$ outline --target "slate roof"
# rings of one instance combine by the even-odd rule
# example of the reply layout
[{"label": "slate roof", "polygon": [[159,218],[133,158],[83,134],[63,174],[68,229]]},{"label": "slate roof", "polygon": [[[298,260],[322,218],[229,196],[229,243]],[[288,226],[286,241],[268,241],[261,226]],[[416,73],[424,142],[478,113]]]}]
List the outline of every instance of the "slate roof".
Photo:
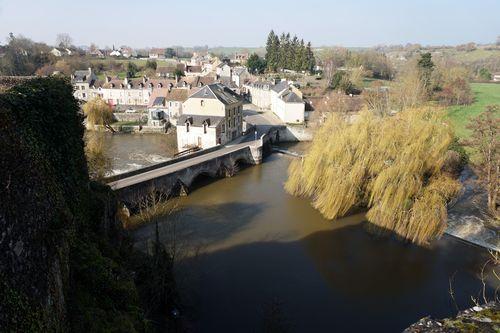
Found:
[{"label": "slate roof", "polygon": [[303,103],[303,102],[302,98],[293,92],[291,91],[287,91],[281,95],[281,99],[286,103]]},{"label": "slate roof", "polygon": [[238,67],[233,69],[233,73],[234,75],[238,75],[238,76],[242,74],[246,71],[246,68],[242,67]]},{"label": "slate roof", "polygon": [[[128,84],[130,84],[132,89],[150,88],[156,89],[168,87],[171,85],[173,87],[177,82],[173,79],[152,79],[136,78],[128,79]],[[127,88],[127,85],[123,79],[115,78],[113,79],[109,79],[109,82],[98,81],[94,83],[94,87],[110,88],[123,89]]]},{"label": "slate roof", "polygon": [[221,121],[222,121],[226,118],[225,117],[219,116],[214,116],[196,115],[184,114],[179,117],[179,118],[177,122],[177,126],[181,126],[188,122],[190,123],[190,126],[198,127],[202,127],[205,123],[207,123],[209,127],[217,127]]},{"label": "slate roof", "polygon": [[224,85],[229,88],[234,89],[235,89],[239,88],[231,78],[227,77],[220,77],[219,81]]},{"label": "slate roof", "polygon": [[205,86],[198,91],[191,95],[190,98],[217,99],[226,105],[237,103],[241,101],[240,96],[233,91],[227,87],[219,83],[209,84],[209,85]]},{"label": "slate roof", "polygon": [[79,82],[89,82],[91,78],[91,76],[88,70],[76,70],[74,73],[74,81]]},{"label": "slate roof", "polygon": [[[189,94],[188,90],[184,89],[180,89],[174,88],[169,90],[168,88],[157,88],[153,90],[152,94],[150,97],[150,102],[148,107],[161,106],[165,106],[166,102],[173,101],[183,102],[187,99]],[[155,104],[160,101],[165,104]],[[158,98],[162,98],[164,100],[158,100]]]},{"label": "slate roof", "polygon": [[280,82],[272,86],[272,90],[278,93],[282,92],[284,90],[289,88],[289,83],[286,81],[280,81]]},{"label": "slate roof", "polygon": [[152,105],[153,106],[165,106],[165,97],[156,97],[153,102]]},{"label": "slate roof", "polygon": [[202,66],[192,65],[188,65],[186,68],[186,72],[193,73],[201,73],[202,71]]},{"label": "slate roof", "polygon": [[266,89],[266,90],[270,89],[273,85],[274,84],[268,81],[256,81],[249,84],[249,85],[255,88],[262,89]]},{"label": "slate roof", "polygon": [[179,87],[184,87],[189,84],[193,87],[201,87],[210,84],[215,83],[215,77],[209,76],[194,76],[190,77],[187,77],[183,78],[178,82],[176,86]]}]

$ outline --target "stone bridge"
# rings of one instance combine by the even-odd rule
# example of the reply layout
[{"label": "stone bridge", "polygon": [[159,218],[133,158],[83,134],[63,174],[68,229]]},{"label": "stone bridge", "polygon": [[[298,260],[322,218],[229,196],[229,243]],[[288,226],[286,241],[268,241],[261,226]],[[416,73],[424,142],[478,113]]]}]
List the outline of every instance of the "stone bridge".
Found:
[{"label": "stone bridge", "polygon": [[219,146],[145,168],[111,177],[105,180],[115,192],[119,199],[128,207],[132,208],[137,205],[140,200],[153,192],[158,192],[173,196],[178,196],[188,191],[197,177],[201,175],[207,175],[214,178],[232,176],[238,165],[245,164],[256,165],[261,163],[263,156],[271,150],[265,133],[260,139],[229,146]]}]

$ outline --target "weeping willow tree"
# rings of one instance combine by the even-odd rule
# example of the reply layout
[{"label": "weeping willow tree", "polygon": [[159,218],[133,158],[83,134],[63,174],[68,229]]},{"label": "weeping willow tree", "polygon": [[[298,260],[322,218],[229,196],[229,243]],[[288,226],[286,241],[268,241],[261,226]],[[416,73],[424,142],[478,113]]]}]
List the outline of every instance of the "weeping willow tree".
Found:
[{"label": "weeping willow tree", "polygon": [[296,160],[290,166],[288,179],[285,185],[286,190],[291,194],[310,198],[314,207],[329,219],[340,218],[355,208],[368,207],[367,219],[380,230],[389,230],[410,241],[421,244],[440,236],[445,231],[447,214],[446,203],[459,192],[460,184],[442,169],[446,161],[448,149],[453,140],[453,132],[443,121],[442,113],[434,109],[407,109],[393,117],[378,117],[369,111],[363,111],[357,121],[350,124],[338,116],[332,115],[318,132],[306,157],[302,160]]},{"label": "weeping willow tree", "polygon": [[84,113],[86,117],[87,124],[93,127],[96,125],[101,125],[113,132],[114,132],[113,128],[109,125],[113,122],[113,114],[110,106],[100,97],[95,98],[90,100],[84,104],[82,108]]},{"label": "weeping willow tree", "polygon": [[104,133],[100,132],[87,132],[85,136],[85,151],[87,162],[88,169],[90,178],[99,181],[103,180],[107,175],[108,177],[112,170],[112,162],[110,157],[106,154]]}]

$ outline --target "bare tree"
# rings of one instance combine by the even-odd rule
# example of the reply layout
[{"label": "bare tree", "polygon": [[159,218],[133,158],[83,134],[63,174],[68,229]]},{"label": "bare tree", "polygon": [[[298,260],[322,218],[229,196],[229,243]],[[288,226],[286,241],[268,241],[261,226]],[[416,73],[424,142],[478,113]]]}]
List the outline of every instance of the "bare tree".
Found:
[{"label": "bare tree", "polygon": [[472,134],[470,138],[466,143],[478,153],[478,157],[474,165],[479,175],[479,179],[486,189],[488,197],[488,210],[497,220],[500,216],[497,206],[498,196],[500,189],[500,143],[499,139],[500,111],[500,105],[491,105],[486,107],[486,110],[472,121],[468,128],[472,130]]},{"label": "bare tree", "polygon": [[68,48],[72,46],[73,42],[72,38],[71,37],[68,33],[61,33],[57,35],[56,40],[56,45],[59,47]]}]

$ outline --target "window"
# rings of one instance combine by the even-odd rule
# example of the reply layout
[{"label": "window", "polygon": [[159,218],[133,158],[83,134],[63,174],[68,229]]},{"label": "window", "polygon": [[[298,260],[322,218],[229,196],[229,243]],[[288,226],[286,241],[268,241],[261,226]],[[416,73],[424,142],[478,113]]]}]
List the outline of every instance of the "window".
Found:
[{"label": "window", "polygon": [[84,93],[82,93],[82,97],[85,98],[86,98],[86,94]]},{"label": "window", "polygon": [[207,124],[205,123],[203,124],[204,134],[208,133],[207,132]]},{"label": "window", "polygon": [[201,107],[205,106],[204,105],[204,100],[201,100],[200,103]]},{"label": "window", "polygon": [[190,124],[188,123],[186,123],[186,132],[190,132],[189,131]]}]

